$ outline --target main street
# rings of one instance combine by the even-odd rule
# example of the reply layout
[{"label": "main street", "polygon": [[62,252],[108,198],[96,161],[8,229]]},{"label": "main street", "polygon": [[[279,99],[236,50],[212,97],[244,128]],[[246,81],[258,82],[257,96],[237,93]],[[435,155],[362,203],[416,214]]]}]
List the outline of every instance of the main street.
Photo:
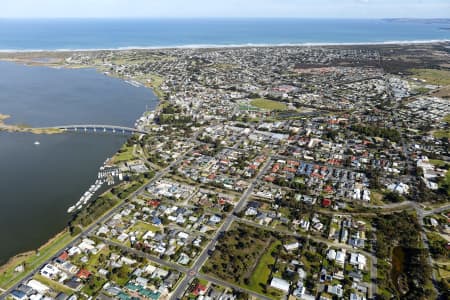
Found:
[{"label": "main street", "polygon": [[[132,199],[144,191],[146,187],[150,184],[159,180],[164,176],[175,166],[180,163],[187,153],[188,154],[194,147],[190,147],[189,149],[182,154],[165,168],[157,172],[153,178],[149,181],[145,183],[135,191],[128,196],[123,202],[105,214],[96,221],[82,231],[78,236],[61,248],[61,250],[65,249],[70,248],[77,244],[81,238],[91,235],[95,228],[100,224],[105,222],[122,209],[126,204],[125,200]],[[2,300],[15,289],[24,281],[28,281],[30,279],[41,269],[47,264],[52,261],[54,257],[52,257],[40,265],[36,268],[32,270],[21,280],[3,292],[0,296],[0,300]],[[201,132],[199,129],[190,140],[192,142],[196,142],[197,137]]]},{"label": "main street", "polygon": [[221,226],[216,232],[213,238],[209,243],[203,250],[193,265],[191,269],[180,283],[172,294],[171,299],[181,299],[186,290],[193,279],[198,276],[199,271],[209,257],[209,251],[212,251],[215,247],[218,240],[221,234],[229,229],[231,225],[236,218],[235,213],[241,211],[243,207],[245,207],[246,203],[254,188],[258,179],[265,173],[270,165],[271,159],[269,157],[261,168],[261,169],[255,177],[250,183],[248,187],[243,194],[234,208],[231,214],[228,215]]},{"label": "main street", "polygon": [[[102,238],[103,242],[127,252],[147,259],[162,266],[166,266],[185,275],[171,295],[171,299],[181,299],[194,278],[204,279],[216,284],[240,291],[262,299],[269,299],[269,298],[235,284],[224,281],[213,276],[200,273],[201,269],[209,257],[210,251],[214,250],[221,234],[227,231],[235,221],[253,226],[287,235],[298,237],[305,237],[305,235],[289,231],[261,225],[254,222],[237,217],[236,214],[244,209],[258,181],[262,175],[266,173],[274,157],[268,157],[258,173],[251,181],[232,211],[226,218],[190,268],[185,267],[173,262],[169,262],[158,257]],[[361,253],[369,258],[369,267],[371,275],[371,283],[368,285],[369,289],[369,298],[376,294],[377,288],[376,282],[377,276],[377,259],[375,255],[366,251],[359,249],[354,249],[351,245],[333,242],[321,237],[307,235],[308,238],[316,241],[325,243],[329,246],[353,251]],[[419,204],[409,201],[400,203],[388,204],[380,206],[366,206],[369,208],[374,208],[382,210],[403,209],[412,208],[416,209],[420,225],[422,226],[424,217],[450,209],[450,204],[449,204],[425,211]],[[77,244],[81,238],[93,235],[95,230],[99,225],[104,223],[126,206],[126,201],[123,202],[111,210],[101,217],[94,223],[87,227],[73,240],[61,249],[69,248]],[[149,184],[156,182],[162,178],[183,160],[186,155],[193,150],[194,145],[177,158],[165,168],[155,173],[154,177],[128,196],[126,199],[132,199],[143,192]],[[53,257],[29,273],[21,282],[31,279],[42,267],[53,259]],[[4,299],[10,292],[18,287],[19,282],[0,295],[0,299]],[[197,143],[196,139],[200,131],[199,131],[189,140],[194,143]],[[426,248],[427,242],[426,235],[422,232],[421,234]],[[429,256],[429,263],[432,264],[432,260]],[[240,140],[235,144],[237,145],[241,142]]]},{"label": "main street", "polygon": [[[169,262],[166,260],[161,259],[155,256],[123,245],[104,238],[100,238],[104,243],[110,246],[116,247],[125,252],[141,257],[148,259],[148,260],[163,266],[170,268],[179,272],[183,274],[186,274],[191,271],[188,268],[175,263]],[[270,300],[271,298],[265,296],[250,290],[241,287],[235,284],[230,283],[222,280],[213,276],[204,274],[198,273],[195,277],[200,279],[207,280],[215,284],[233,289],[239,291],[247,293],[251,295],[260,299]]]},{"label": "main street", "polygon": [[429,241],[427,236],[424,230],[424,219],[425,217],[433,214],[442,212],[449,209],[450,205],[447,205],[433,209],[428,211],[424,211],[419,205],[416,203],[413,205],[416,210],[418,221],[422,229],[420,233],[421,238],[423,247],[427,250],[427,261],[429,265],[432,269],[432,275],[433,287],[436,294],[439,295],[439,291],[437,287],[438,283],[436,272],[434,268],[434,261],[429,250]]}]

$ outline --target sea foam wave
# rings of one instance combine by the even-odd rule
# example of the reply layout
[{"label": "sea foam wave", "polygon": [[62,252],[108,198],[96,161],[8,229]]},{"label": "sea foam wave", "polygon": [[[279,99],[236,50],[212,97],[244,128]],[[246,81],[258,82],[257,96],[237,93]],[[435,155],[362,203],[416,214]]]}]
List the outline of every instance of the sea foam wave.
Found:
[{"label": "sea foam wave", "polygon": [[232,44],[187,44],[183,45],[149,46],[130,46],[116,47],[94,48],[67,48],[45,49],[0,49],[0,52],[5,53],[30,52],[77,52],[100,51],[140,50],[176,49],[195,49],[218,48],[234,48],[257,47],[297,47],[332,46],[349,46],[372,45],[397,45],[420,44],[446,43],[450,41],[450,39],[435,39],[431,40],[407,40],[364,42],[315,42],[293,43],[254,43]]}]

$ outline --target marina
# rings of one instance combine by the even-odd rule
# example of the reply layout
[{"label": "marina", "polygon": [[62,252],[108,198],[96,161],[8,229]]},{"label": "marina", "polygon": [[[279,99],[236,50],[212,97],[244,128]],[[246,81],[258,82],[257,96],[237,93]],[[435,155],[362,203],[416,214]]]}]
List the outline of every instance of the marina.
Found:
[{"label": "marina", "polygon": [[142,84],[136,81],[132,80],[126,80],[125,82],[135,87],[139,87],[138,88],[143,86]]},{"label": "marina", "polygon": [[123,174],[116,168],[108,165],[108,158],[100,168],[95,181],[89,188],[74,205],[68,208],[67,213],[73,213],[81,209],[86,205],[92,200],[93,200],[107,188],[112,186],[117,183],[123,180]]},{"label": "marina", "polygon": [[[0,264],[19,253],[37,248],[65,227],[73,213],[92,202],[96,197],[120,180],[118,172],[103,166],[107,157],[111,157],[125,142],[130,133],[123,134],[119,127],[134,128],[135,121],[140,117],[147,106],[151,109],[157,105],[157,99],[150,89],[133,86],[120,79],[109,77],[90,69],[61,69],[42,67],[32,67],[6,62],[0,62],[0,73],[9,75],[0,77],[0,113],[11,115],[6,122],[10,124],[26,124],[33,127],[45,127],[68,124],[110,124],[115,126],[103,133],[103,127],[94,133],[92,128],[82,134],[67,130],[60,134],[46,135],[0,132],[0,168],[4,174],[8,174],[7,179],[0,182],[1,197],[0,224],[0,236],[4,237],[0,250]],[[113,134],[113,128],[118,132]]]}]

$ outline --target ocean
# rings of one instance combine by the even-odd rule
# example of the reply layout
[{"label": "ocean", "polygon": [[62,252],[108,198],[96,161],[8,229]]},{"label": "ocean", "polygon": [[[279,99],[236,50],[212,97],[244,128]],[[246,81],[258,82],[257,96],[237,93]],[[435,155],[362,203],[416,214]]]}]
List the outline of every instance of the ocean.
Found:
[{"label": "ocean", "polygon": [[340,19],[33,19],[0,19],[0,51],[111,49],[146,48],[242,46],[253,45],[320,45],[325,44],[392,43],[442,41],[450,40],[450,20],[377,20],[355,19],[350,20]]}]

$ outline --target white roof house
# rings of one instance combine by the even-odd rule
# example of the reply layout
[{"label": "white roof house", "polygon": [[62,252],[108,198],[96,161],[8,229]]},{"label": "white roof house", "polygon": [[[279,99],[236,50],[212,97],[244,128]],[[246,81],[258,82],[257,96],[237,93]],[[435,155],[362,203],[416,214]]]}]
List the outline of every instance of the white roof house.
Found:
[{"label": "white roof house", "polygon": [[53,278],[57,276],[59,272],[59,270],[54,266],[50,264],[46,264],[40,271],[40,274],[48,278]]},{"label": "white roof house", "polygon": [[438,226],[439,224],[437,220],[433,218],[430,218],[430,224],[434,227]]},{"label": "white roof house", "polygon": [[38,294],[31,295],[29,299],[32,300],[39,300],[43,299],[44,296],[38,293]]},{"label": "white roof house", "polygon": [[396,184],[394,183],[387,186],[387,188],[391,191],[396,192],[400,194],[407,194],[409,191],[409,187],[408,185],[403,183],[400,183]]},{"label": "white roof house", "polygon": [[343,290],[342,285],[338,284],[337,285],[329,286],[327,288],[327,292],[331,294],[335,295],[339,297],[342,297],[343,295]]},{"label": "white roof house", "polygon": [[77,247],[75,246],[71,248],[68,251],[69,256],[73,256],[79,254],[81,254],[81,250]]},{"label": "white roof house", "polygon": [[341,250],[336,252],[336,262],[341,265],[344,265],[345,261],[346,253],[345,249],[343,249]]},{"label": "white roof house", "polygon": [[156,269],[156,267],[152,265],[147,265],[144,270],[145,270],[146,273],[150,273],[150,274],[154,272]]},{"label": "white roof house", "polygon": [[334,249],[330,249],[328,252],[327,257],[330,260],[335,260],[336,258],[336,251]]},{"label": "white roof house", "polygon": [[120,234],[117,238],[118,241],[122,243],[129,237],[128,234],[124,233]]},{"label": "white roof house", "polygon": [[361,254],[357,253],[351,253],[350,260],[350,264],[358,267],[358,269],[363,270],[366,266],[367,260],[365,256]]},{"label": "white roof house", "polygon": [[47,286],[36,280],[32,279],[26,285],[30,287],[39,293],[41,293],[43,294],[50,290],[51,289]]},{"label": "white roof house", "polygon": [[95,245],[95,242],[89,239],[83,239],[83,240],[78,246],[79,249],[83,251],[89,251],[93,249]]},{"label": "white roof house", "polygon": [[298,242],[294,242],[296,243],[292,243],[290,244],[284,245],[284,248],[287,250],[285,251],[290,251],[298,249],[300,245]]},{"label": "white roof house", "polygon": [[302,281],[299,281],[296,289],[294,290],[293,295],[299,298],[303,296],[304,295],[306,290],[304,286]]},{"label": "white roof house", "polygon": [[271,282],[270,285],[270,286],[279,290],[281,290],[287,293],[288,291],[289,293],[290,285],[287,281],[286,281],[280,278],[278,278],[274,277]]},{"label": "white roof house", "polygon": [[189,234],[184,232],[179,232],[178,234],[178,238],[182,239],[186,239],[189,238]]}]

